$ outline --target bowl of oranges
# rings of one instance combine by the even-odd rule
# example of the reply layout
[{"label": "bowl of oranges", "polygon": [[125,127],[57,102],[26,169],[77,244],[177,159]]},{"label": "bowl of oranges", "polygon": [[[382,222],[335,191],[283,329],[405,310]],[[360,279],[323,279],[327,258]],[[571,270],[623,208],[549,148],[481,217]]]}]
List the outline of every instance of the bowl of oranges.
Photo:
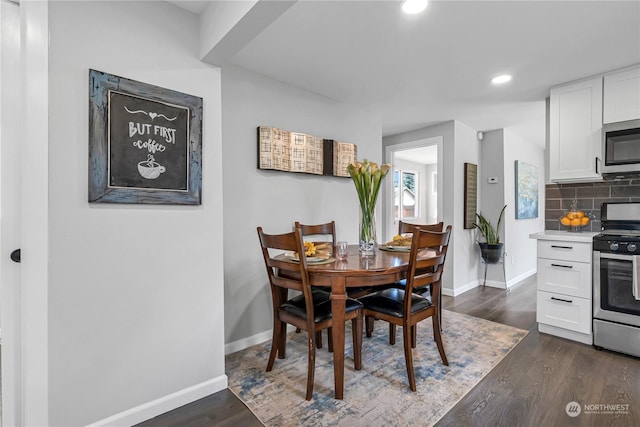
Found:
[{"label": "bowl of oranges", "polygon": [[574,232],[579,232],[582,228],[590,223],[590,217],[581,210],[572,210],[567,212],[564,216],[560,218],[560,223],[565,226],[569,227],[569,231]]}]

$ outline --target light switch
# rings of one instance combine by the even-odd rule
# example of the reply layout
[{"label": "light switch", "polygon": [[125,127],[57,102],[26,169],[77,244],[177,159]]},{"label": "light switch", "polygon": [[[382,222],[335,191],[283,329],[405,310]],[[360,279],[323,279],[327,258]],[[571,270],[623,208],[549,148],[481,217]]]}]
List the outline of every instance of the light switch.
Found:
[{"label": "light switch", "polygon": [[487,180],[489,184],[494,184],[498,183],[498,177],[488,177],[488,180]]}]

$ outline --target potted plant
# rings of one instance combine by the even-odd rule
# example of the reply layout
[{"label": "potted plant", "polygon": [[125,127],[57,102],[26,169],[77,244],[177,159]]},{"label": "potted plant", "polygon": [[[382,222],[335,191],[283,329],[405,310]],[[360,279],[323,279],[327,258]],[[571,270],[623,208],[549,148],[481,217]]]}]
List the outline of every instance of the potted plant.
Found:
[{"label": "potted plant", "polygon": [[501,259],[503,248],[503,243],[500,242],[499,229],[507,205],[504,205],[499,215],[495,229],[490,221],[489,221],[481,214],[476,213],[477,222],[473,223],[474,227],[478,229],[485,242],[477,241],[481,249],[482,257],[487,263],[496,263]]}]

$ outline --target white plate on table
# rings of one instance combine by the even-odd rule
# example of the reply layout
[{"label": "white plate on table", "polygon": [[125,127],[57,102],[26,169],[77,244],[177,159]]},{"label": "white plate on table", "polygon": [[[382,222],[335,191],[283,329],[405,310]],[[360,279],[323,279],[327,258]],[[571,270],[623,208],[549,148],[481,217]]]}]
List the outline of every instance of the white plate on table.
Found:
[{"label": "white plate on table", "polygon": [[[321,257],[315,257],[311,256],[313,257],[306,257],[306,260],[309,264],[322,262],[326,261],[330,258],[329,257],[325,258]],[[287,257],[295,261],[299,261],[299,257],[297,253],[290,253],[292,254],[287,254]]]}]

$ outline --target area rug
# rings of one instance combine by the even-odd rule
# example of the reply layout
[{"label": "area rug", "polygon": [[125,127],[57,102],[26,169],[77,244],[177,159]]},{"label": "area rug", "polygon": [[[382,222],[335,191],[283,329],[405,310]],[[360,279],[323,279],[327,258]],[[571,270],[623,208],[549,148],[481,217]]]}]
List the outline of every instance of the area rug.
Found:
[{"label": "area rug", "polygon": [[316,363],[314,392],[312,401],[305,401],[307,362],[306,333],[289,333],[285,359],[276,359],[272,372],[265,372],[270,349],[269,341],[226,356],[226,368],[230,390],[240,397],[261,421],[267,426],[432,426],[483,378],[526,335],[527,331],[449,311],[443,309],[443,339],[449,367],[442,364],[433,336],[431,321],[427,320],[418,325],[418,344],[413,353],[417,392],[410,391],[405,367],[401,327],[397,331],[396,345],[388,345],[388,323],[376,321],[372,338],[363,337],[363,370],[354,371],[350,321],[346,333],[344,400],[333,399],[334,391],[332,354],[327,351],[325,332],[323,348],[316,351]]}]

